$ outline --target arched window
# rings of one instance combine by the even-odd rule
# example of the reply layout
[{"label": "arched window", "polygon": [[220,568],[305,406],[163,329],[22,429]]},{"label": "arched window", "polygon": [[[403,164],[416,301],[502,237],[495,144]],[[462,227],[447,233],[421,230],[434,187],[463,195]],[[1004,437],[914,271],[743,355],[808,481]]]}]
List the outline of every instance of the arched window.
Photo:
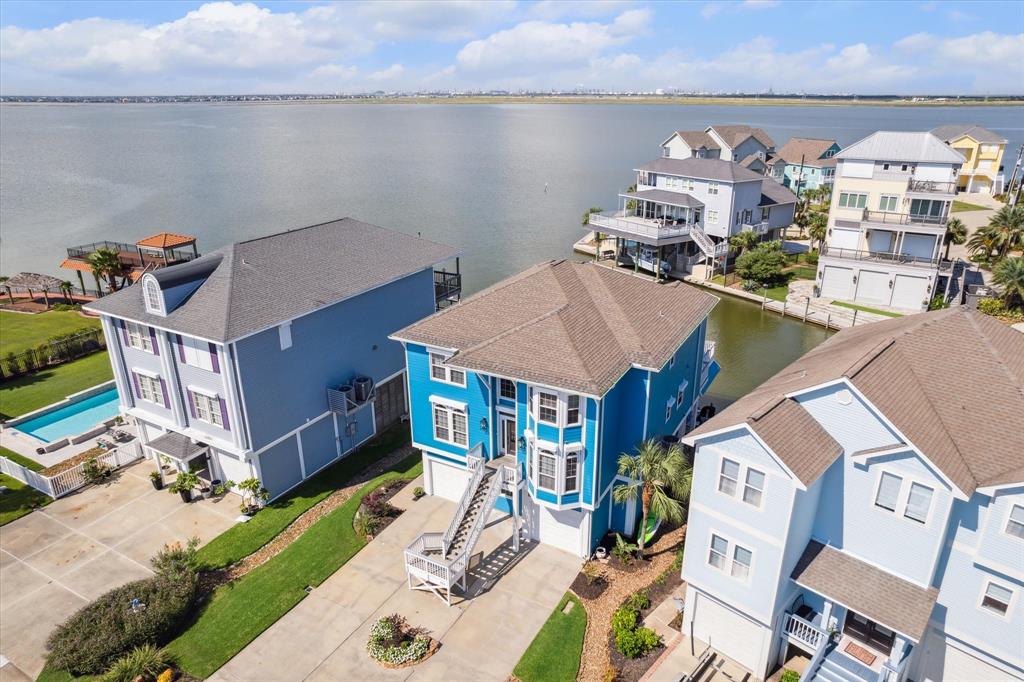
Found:
[{"label": "arched window", "polygon": [[160,315],[164,315],[164,304],[162,292],[157,281],[151,277],[145,277],[143,283],[143,290],[147,312]]}]

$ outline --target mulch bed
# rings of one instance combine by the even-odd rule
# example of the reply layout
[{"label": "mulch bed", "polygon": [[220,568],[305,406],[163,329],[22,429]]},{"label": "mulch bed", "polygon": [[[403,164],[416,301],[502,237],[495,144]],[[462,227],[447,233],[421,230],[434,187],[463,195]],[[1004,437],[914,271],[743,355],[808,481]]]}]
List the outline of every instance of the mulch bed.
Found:
[{"label": "mulch bed", "polygon": [[[616,679],[622,682],[638,682],[643,676],[665,651],[664,643],[660,645],[644,656],[634,659],[630,659],[622,655],[615,647],[614,636],[609,632],[609,648],[611,663],[619,672]],[[641,612],[638,618],[638,623],[642,623],[645,617],[665,599],[669,597],[682,583],[680,570],[667,570],[655,578],[654,582],[646,590],[650,600],[650,606]],[[681,615],[677,619],[681,624]]]},{"label": "mulch bed", "polygon": [[[403,488],[408,484],[408,481],[401,480],[397,480],[386,484],[372,491],[364,497],[364,500],[375,494],[381,494],[381,502],[388,502]],[[376,516],[378,525],[377,526],[376,535],[378,535],[404,511],[389,505],[388,511],[384,514]],[[367,509],[365,503],[360,505],[357,515],[370,513]],[[367,541],[372,540],[374,536],[366,536]]]},{"label": "mulch bed", "polygon": [[42,470],[39,473],[44,476],[51,477],[62,472],[70,469],[92,458],[101,456],[109,451],[98,447],[93,447],[57,464]]},{"label": "mulch bed", "polygon": [[581,571],[576,577],[570,587],[573,593],[582,598],[593,600],[598,598],[605,590],[609,585],[607,578],[602,576],[592,581]]}]

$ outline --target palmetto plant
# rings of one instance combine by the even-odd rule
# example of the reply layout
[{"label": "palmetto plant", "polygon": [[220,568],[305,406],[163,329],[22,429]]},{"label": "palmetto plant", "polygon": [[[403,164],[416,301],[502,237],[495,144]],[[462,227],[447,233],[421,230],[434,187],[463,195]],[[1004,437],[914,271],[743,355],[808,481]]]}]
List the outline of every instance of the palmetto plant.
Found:
[{"label": "palmetto plant", "polygon": [[66,302],[70,303],[72,299],[71,298],[71,293],[73,289],[73,284],[69,281],[62,281],[59,286],[61,292]]},{"label": "palmetto plant", "polygon": [[91,268],[94,275],[97,279],[104,278],[107,280],[110,290],[113,291],[118,291],[117,277],[124,274],[125,268],[119,257],[119,253],[112,249],[102,248],[95,251],[88,256],[87,261]]},{"label": "palmetto plant", "polygon": [[613,500],[619,504],[640,499],[642,513],[640,529],[638,536],[638,553],[642,556],[644,548],[644,538],[648,517],[652,513],[664,520],[676,523],[682,522],[684,515],[682,501],[688,500],[692,482],[692,468],[687,462],[681,447],[677,443],[666,447],[653,438],[641,443],[634,454],[622,453],[618,459],[617,473],[630,481],[619,485],[613,489]]},{"label": "palmetto plant", "polygon": [[1024,206],[1003,206],[990,218],[988,226],[985,228],[993,238],[998,260],[1005,258],[1010,251],[1024,246]]},{"label": "palmetto plant", "polygon": [[967,238],[967,234],[966,227],[960,219],[956,218],[952,218],[948,220],[944,237],[944,242],[946,247],[945,252],[945,260],[949,259],[950,246],[953,244],[959,245],[964,244]]},{"label": "palmetto plant", "polygon": [[824,241],[827,235],[827,224],[828,218],[825,214],[818,212],[813,212],[809,218],[809,222],[808,233],[812,241],[812,249],[815,242],[820,246]]},{"label": "palmetto plant", "polygon": [[986,263],[990,262],[993,258],[993,251],[995,251],[997,246],[997,238],[988,225],[977,230],[966,242],[966,248],[971,259],[977,262]]},{"label": "palmetto plant", "polygon": [[736,258],[744,251],[742,250],[753,248],[759,241],[759,236],[752,230],[748,231],[743,231],[736,234],[729,238],[729,246],[736,250]]},{"label": "palmetto plant", "polygon": [[1008,307],[1019,307],[1024,306],[1024,257],[1012,257],[1003,260],[997,264],[993,270],[993,281],[1001,290],[1002,296]]}]

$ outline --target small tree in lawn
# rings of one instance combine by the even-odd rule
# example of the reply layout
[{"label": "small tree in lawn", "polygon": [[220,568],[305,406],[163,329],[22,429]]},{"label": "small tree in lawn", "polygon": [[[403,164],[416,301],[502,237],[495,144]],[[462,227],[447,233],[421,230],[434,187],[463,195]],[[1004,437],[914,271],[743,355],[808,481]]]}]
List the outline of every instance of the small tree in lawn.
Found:
[{"label": "small tree in lawn", "polygon": [[737,257],[743,253],[745,249],[750,249],[755,247],[759,241],[759,236],[752,230],[747,231],[742,231],[729,238],[729,246],[737,250]]},{"label": "small tree in lawn", "polygon": [[630,481],[616,486],[613,490],[613,501],[621,504],[640,499],[642,515],[638,543],[638,556],[642,557],[644,549],[644,538],[648,517],[652,513],[664,520],[675,523],[681,522],[684,516],[683,507],[680,500],[686,501],[689,497],[692,480],[692,469],[687,462],[681,447],[677,443],[666,447],[653,438],[640,444],[635,454],[624,453],[619,456],[617,473]]},{"label": "small tree in lawn", "polygon": [[269,499],[270,493],[261,484],[258,478],[249,478],[238,483],[238,487],[242,492],[242,503],[240,508],[243,513],[247,513],[255,510]]},{"label": "small tree in lawn", "polygon": [[752,250],[746,252],[736,261],[736,274],[744,280],[751,280],[763,285],[775,282],[781,279],[783,271],[787,263],[785,254],[781,248],[781,242],[774,241],[762,243]]}]

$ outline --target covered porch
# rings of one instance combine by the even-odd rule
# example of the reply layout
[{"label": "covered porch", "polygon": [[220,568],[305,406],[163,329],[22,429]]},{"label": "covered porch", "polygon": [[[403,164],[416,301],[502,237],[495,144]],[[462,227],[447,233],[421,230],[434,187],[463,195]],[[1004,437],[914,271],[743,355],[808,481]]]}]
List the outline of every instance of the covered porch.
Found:
[{"label": "covered porch", "polygon": [[147,454],[152,454],[157,461],[163,463],[169,463],[178,472],[184,472],[188,471],[196,474],[205,485],[210,485],[214,481],[213,469],[210,458],[210,449],[208,445],[194,440],[180,433],[169,431],[149,442],[145,447]]},{"label": "covered porch", "polygon": [[829,675],[873,682],[899,682],[905,679],[911,651],[925,633],[938,590],[918,586],[828,545],[810,541],[790,577],[800,589],[783,616],[779,657],[780,664],[784,663],[793,646],[812,657],[801,680],[811,680]]}]

